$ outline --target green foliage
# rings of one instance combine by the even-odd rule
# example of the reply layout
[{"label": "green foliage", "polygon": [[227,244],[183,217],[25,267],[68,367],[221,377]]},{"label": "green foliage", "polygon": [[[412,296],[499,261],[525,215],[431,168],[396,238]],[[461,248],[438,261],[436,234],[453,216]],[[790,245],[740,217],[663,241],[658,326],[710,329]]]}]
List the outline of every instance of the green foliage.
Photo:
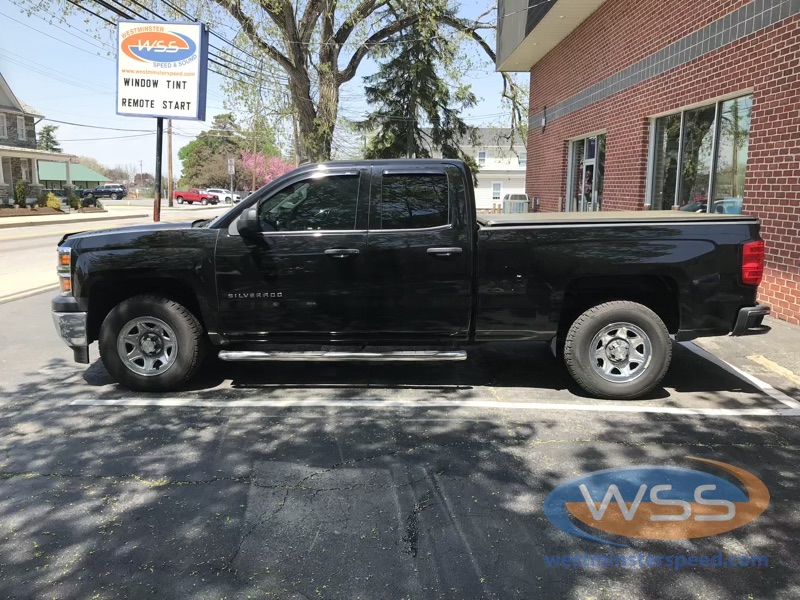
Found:
[{"label": "green foliage", "polygon": [[461,158],[477,169],[474,159],[460,148],[462,144],[471,145],[475,142],[475,129],[467,125],[460,116],[461,111],[476,104],[477,99],[468,86],[459,85],[448,78],[447,71],[455,59],[458,49],[453,40],[440,35],[434,17],[422,18],[393,37],[387,57],[376,74],[364,78],[366,100],[374,109],[363,122],[358,124],[359,129],[373,135],[365,152],[365,158],[431,157],[431,152],[441,152],[444,158]]},{"label": "green foliage", "polygon": [[41,190],[37,198],[37,206],[39,207],[43,207],[47,206],[48,192],[44,190]]},{"label": "green foliage", "polygon": [[39,129],[37,136],[37,149],[50,152],[62,153],[62,149],[55,136],[55,132],[60,127],[52,125],[45,125]]},{"label": "green foliage", "polygon": [[215,116],[210,130],[201,133],[178,152],[178,156],[182,164],[182,177],[179,183],[180,188],[193,187],[205,188],[210,187],[220,187],[226,189],[230,186],[230,177],[227,168],[227,162],[230,157],[236,159],[234,187],[241,189],[250,185],[250,181],[244,179],[247,175],[241,167],[240,160],[243,153],[252,151],[254,145],[258,152],[267,156],[280,156],[274,141],[274,134],[264,119],[257,123],[259,129],[243,130],[237,123],[232,114],[226,113]]},{"label": "green foliage", "polygon": [[45,195],[45,206],[58,210],[61,210],[61,202],[57,196],[51,192],[46,194]]},{"label": "green foliage", "polygon": [[16,205],[23,208],[26,206],[26,202],[27,184],[23,181],[20,180],[15,183],[14,188],[14,200]]}]

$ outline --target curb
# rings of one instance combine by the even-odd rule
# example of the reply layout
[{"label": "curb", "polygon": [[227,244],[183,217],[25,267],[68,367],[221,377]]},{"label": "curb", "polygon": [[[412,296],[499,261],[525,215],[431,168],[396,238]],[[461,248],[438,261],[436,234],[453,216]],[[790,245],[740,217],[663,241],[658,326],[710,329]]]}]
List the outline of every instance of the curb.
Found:
[{"label": "curb", "polygon": [[0,304],[3,304],[41,294],[48,291],[55,291],[59,289],[59,283],[54,284],[50,284],[36,288],[0,297]]},{"label": "curb", "polygon": [[34,226],[55,225],[61,225],[71,223],[102,222],[102,221],[128,219],[143,218],[151,216],[147,214],[137,214],[131,215],[111,216],[90,218],[72,219],[68,219],[64,221],[49,220],[43,221],[31,221],[12,223],[0,223],[0,229],[6,229],[10,228]]}]

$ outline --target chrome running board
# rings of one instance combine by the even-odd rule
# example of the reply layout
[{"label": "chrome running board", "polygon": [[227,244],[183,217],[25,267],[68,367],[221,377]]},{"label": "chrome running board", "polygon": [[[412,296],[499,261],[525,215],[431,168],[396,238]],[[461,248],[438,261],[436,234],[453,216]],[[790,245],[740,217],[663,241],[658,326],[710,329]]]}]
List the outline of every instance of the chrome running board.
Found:
[{"label": "chrome running board", "polygon": [[224,361],[307,361],[311,362],[328,361],[362,361],[371,362],[394,361],[411,361],[415,362],[434,361],[462,361],[467,359],[467,351],[398,351],[374,352],[303,351],[299,352],[279,351],[219,351],[219,358]]}]

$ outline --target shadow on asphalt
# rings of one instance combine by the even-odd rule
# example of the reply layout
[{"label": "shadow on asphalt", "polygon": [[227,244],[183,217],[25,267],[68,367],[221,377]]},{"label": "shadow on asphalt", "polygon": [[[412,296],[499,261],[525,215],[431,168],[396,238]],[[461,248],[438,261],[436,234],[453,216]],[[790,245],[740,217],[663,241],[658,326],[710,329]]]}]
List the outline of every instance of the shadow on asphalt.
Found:
[{"label": "shadow on asphalt", "polygon": [[[533,389],[542,395],[548,392],[566,392],[578,399],[596,400],[573,381],[562,361],[554,358],[544,343],[524,344],[490,344],[471,350],[467,361],[450,363],[297,363],[290,362],[226,363],[212,358],[197,378],[178,395],[191,394],[198,397],[218,396],[221,390],[215,389],[229,379],[232,389],[244,394],[272,389],[301,391],[328,388],[351,393],[346,398],[357,399],[366,391],[409,389],[449,395],[479,387],[518,388],[523,396],[525,389]],[[699,357],[680,345],[674,343],[672,366],[661,384],[640,401],[662,400],[662,406],[681,406],[667,390],[695,394],[721,408],[737,409],[757,405],[752,403],[745,404],[737,397],[726,397],[725,393],[747,396],[759,406],[775,405],[762,392],[742,379]],[[99,397],[131,395],[129,391],[117,387],[98,359],[84,373],[85,382],[95,388],[113,386],[100,392]]]},{"label": "shadow on asphalt", "polygon": [[[792,559],[799,551],[797,429],[792,421],[604,414],[535,418],[519,413],[453,418],[450,409],[411,409],[366,417],[343,411],[178,409],[70,407],[73,366],[59,359],[14,389],[3,389],[0,458],[0,596],[4,598],[317,598],[337,599],[414,598],[797,598],[800,591]],[[739,465],[764,480],[772,495],[772,505],[756,522],[723,536],[666,542],[632,540],[628,549],[617,549],[570,537],[551,525],[542,514],[543,498],[561,482],[582,473],[614,467],[649,464],[701,467],[684,460],[689,454]],[[332,396],[359,397],[366,385],[382,387],[421,385],[440,395],[452,387],[467,399],[482,385],[570,387],[564,370],[539,356],[512,363],[503,349],[490,351],[454,369],[378,368],[351,385],[358,372],[345,367],[261,369],[252,365],[235,372],[234,385],[260,394],[265,386],[341,385]],[[547,568],[544,555],[627,553],[768,554],[769,569],[702,569]],[[701,389],[724,405],[726,393],[744,385],[692,356],[678,357],[678,366],[691,371],[670,373],[671,386],[705,385]],[[93,386],[109,382],[97,362],[83,374]]]}]

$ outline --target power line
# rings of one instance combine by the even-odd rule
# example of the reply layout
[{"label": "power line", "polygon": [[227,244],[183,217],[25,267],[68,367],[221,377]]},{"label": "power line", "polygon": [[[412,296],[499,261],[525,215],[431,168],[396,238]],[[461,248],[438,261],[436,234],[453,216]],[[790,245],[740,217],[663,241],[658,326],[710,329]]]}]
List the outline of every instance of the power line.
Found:
[{"label": "power line", "polygon": [[47,118],[42,120],[45,121],[67,125],[88,128],[106,130],[120,131],[127,132],[140,132],[155,133],[151,130],[145,129],[132,129],[122,128],[106,127],[79,123],[69,122]]},{"label": "power line", "polygon": [[[15,22],[31,29],[41,34],[46,36],[51,37],[48,33],[42,31],[28,24],[18,20],[0,11],[0,15],[1,15]],[[94,53],[86,49],[57,38],[53,38],[63,43],[79,50],[88,54],[102,58],[107,58]]]},{"label": "power line", "polygon": [[151,135],[155,135],[155,131],[143,134],[138,134],[122,136],[116,136],[96,138],[87,138],[75,139],[59,140],[59,142],[77,142],[94,141],[115,140],[135,138],[147,137]]}]

